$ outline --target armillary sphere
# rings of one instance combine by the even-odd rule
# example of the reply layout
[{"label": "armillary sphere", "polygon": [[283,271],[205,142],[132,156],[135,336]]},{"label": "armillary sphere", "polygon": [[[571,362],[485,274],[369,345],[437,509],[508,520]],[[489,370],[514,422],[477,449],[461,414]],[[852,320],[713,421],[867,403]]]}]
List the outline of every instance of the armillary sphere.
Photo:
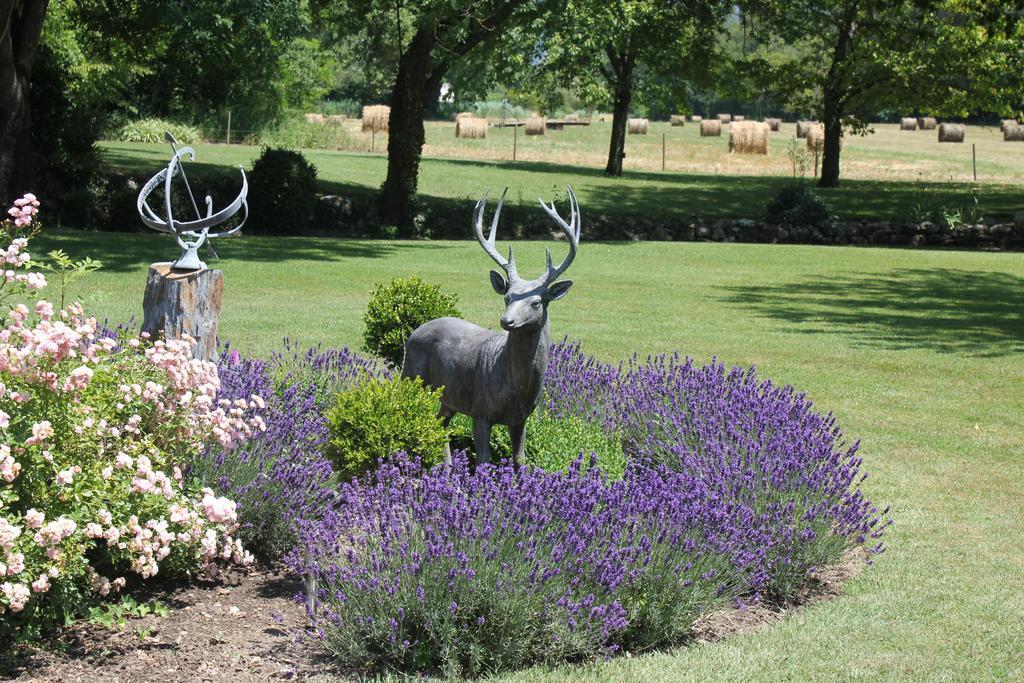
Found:
[{"label": "armillary sphere", "polygon": [[[152,177],[142,188],[137,199],[137,209],[143,223],[148,227],[157,231],[172,234],[183,252],[171,265],[172,270],[183,271],[203,270],[208,266],[198,258],[198,249],[205,244],[212,256],[216,257],[209,240],[234,234],[242,228],[248,216],[247,196],[248,186],[244,170],[240,168],[242,179],[242,186],[238,196],[226,207],[214,214],[212,197],[206,195],[206,217],[201,214],[185,174],[182,159],[187,156],[189,161],[195,160],[195,150],[188,146],[178,149],[176,140],[171,133],[165,132],[165,140],[172,146],[173,154],[167,167]],[[172,212],[171,185],[173,178],[180,172],[196,215],[196,220],[180,221],[175,219]],[[162,183],[164,187],[164,200],[165,218],[161,218],[149,205],[147,200],[152,191]],[[244,211],[242,220],[231,229],[219,232],[209,232],[214,228],[236,215],[240,210]]]}]

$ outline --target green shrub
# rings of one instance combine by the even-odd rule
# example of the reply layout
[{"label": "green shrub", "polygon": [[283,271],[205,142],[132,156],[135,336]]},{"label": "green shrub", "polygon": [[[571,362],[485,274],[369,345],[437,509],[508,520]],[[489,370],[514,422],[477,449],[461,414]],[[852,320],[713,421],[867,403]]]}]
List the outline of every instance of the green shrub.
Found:
[{"label": "green shrub", "polygon": [[254,163],[249,179],[248,205],[250,213],[246,228],[253,231],[283,233],[295,228],[305,228],[311,224],[317,205],[317,170],[301,153],[283,148],[264,147],[261,154]]},{"label": "green shrub", "polygon": [[527,462],[549,471],[566,471],[571,463],[582,454],[585,465],[592,453],[596,458],[596,464],[610,479],[621,479],[626,465],[626,457],[620,440],[607,434],[601,427],[575,416],[557,417],[547,410],[539,409],[528,419],[526,451]]},{"label": "green shrub", "polygon": [[[557,417],[544,408],[539,408],[527,419],[526,434],[526,459],[528,463],[549,471],[565,471],[582,453],[585,469],[591,455],[596,455],[596,465],[611,479],[620,479],[624,472],[627,460],[620,440],[608,434],[599,426],[574,416]],[[451,424],[453,449],[473,449],[472,420],[462,414],[455,416]],[[495,426],[491,432],[490,445],[493,461],[510,457],[511,445],[507,429],[503,426]]]},{"label": "green shrub", "polygon": [[363,349],[382,357],[396,367],[400,367],[403,362],[405,344],[412,332],[423,323],[436,318],[449,316],[460,317],[460,313],[456,307],[457,295],[444,293],[437,285],[427,283],[415,276],[408,278],[396,278],[388,285],[377,285],[372,292],[364,318],[365,329],[363,337]]},{"label": "green shrub", "polygon": [[164,132],[170,132],[180,144],[193,144],[201,141],[201,134],[198,128],[189,125],[176,123],[156,118],[147,118],[126,123],[117,131],[116,136],[119,141],[127,142],[164,143]]},{"label": "green shrub", "polygon": [[336,472],[346,479],[359,475],[371,468],[381,459],[400,451],[420,457],[426,466],[430,466],[443,460],[443,450],[449,434],[437,415],[438,405],[442,390],[431,390],[425,387],[420,379],[397,378],[390,380],[367,380],[356,386],[338,393],[333,406],[328,411],[326,416],[330,437],[327,452]]},{"label": "green shrub", "polygon": [[808,187],[802,184],[787,187],[778,192],[766,209],[765,221],[771,224],[790,227],[800,227],[815,226],[822,223],[829,224],[835,222],[835,216],[825,200]]}]

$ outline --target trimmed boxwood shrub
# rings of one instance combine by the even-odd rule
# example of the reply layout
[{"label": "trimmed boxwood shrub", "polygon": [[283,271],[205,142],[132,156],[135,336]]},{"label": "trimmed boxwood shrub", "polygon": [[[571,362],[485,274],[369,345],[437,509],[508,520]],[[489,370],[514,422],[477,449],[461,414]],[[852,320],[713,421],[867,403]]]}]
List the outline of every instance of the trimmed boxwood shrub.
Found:
[{"label": "trimmed boxwood shrub", "polygon": [[441,291],[439,286],[425,282],[416,276],[405,278],[394,278],[389,285],[378,285],[372,292],[364,317],[365,329],[363,339],[363,349],[385,359],[395,367],[400,367],[404,360],[404,347],[411,333],[422,324],[436,318],[449,316],[460,317],[460,313],[456,306],[458,296]]},{"label": "trimmed boxwood shrub", "polygon": [[299,152],[281,148],[264,147],[261,154],[254,163],[249,176],[249,189],[248,198],[249,216],[245,229],[255,232],[287,233],[292,230],[308,228],[311,224],[317,205],[317,169]]},{"label": "trimmed boxwood shrub", "polygon": [[400,451],[416,455],[428,466],[441,462],[448,432],[437,415],[438,405],[442,391],[426,388],[420,379],[397,378],[384,380],[368,379],[349,389],[339,392],[326,417],[330,436],[327,452],[336,473],[347,480],[374,468],[380,460]]}]

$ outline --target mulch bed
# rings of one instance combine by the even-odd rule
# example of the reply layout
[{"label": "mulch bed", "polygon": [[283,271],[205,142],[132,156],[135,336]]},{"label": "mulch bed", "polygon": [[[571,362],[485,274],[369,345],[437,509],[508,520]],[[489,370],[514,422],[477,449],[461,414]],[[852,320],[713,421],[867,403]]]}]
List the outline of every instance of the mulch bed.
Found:
[{"label": "mulch bed", "polygon": [[[302,584],[283,570],[253,569],[228,571],[216,582],[199,583],[166,592],[155,592],[138,598],[155,598],[171,608],[168,617],[150,616],[129,620],[123,628],[111,629],[84,621],[68,628],[39,647],[23,646],[0,656],[0,679],[28,682],[41,681],[81,682],[188,681],[217,683],[243,681],[334,679],[346,676],[332,665],[315,639],[304,636],[305,607],[294,599]],[[839,564],[822,569],[794,601],[784,606],[755,605],[723,610],[702,617],[693,628],[697,641],[714,641],[758,631],[815,602],[840,596],[845,582],[858,574],[866,566],[863,551],[849,552]]]}]

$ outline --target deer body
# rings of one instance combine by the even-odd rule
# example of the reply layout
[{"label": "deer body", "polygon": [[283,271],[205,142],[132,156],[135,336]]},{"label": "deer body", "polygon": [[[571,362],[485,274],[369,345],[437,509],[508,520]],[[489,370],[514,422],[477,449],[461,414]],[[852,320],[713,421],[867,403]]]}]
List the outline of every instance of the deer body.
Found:
[{"label": "deer body", "polygon": [[491,270],[491,283],[496,292],[505,296],[506,310],[500,321],[503,332],[492,331],[461,319],[450,317],[431,320],[415,330],[407,341],[402,377],[420,377],[431,388],[443,388],[440,414],[446,425],[455,413],[467,414],[473,421],[474,443],[479,462],[490,461],[489,438],[491,427],[496,424],[508,425],[515,463],[520,466],[525,461],[525,423],[539,399],[549,358],[550,339],[547,305],[568,293],[572,280],[554,282],[575,258],[579,237],[579,212],[571,187],[569,193],[572,211],[569,225],[550,207],[543,205],[567,233],[571,252],[559,268],[553,268],[548,250],[546,273],[538,279],[527,281],[519,278],[511,251],[507,260],[496,253],[494,242],[501,203],[497,207],[488,238],[483,237],[482,214],[487,196],[477,204],[475,215],[476,235],[484,249],[506,272],[508,280]]}]

